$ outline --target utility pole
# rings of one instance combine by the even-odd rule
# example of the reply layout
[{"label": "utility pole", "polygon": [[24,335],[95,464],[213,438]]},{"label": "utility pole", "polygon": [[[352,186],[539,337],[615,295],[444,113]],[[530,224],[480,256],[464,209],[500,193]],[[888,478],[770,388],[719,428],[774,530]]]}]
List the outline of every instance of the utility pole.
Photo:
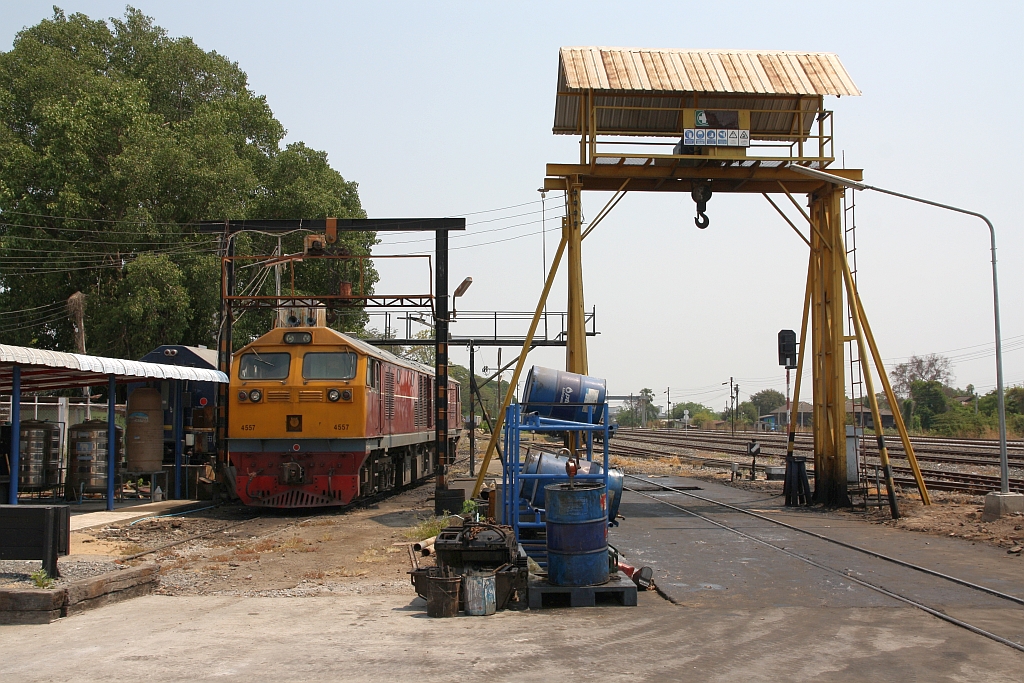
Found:
[{"label": "utility pole", "polygon": [[790,370],[788,367],[786,370],[786,386],[787,390],[786,395],[786,412],[785,416],[786,420],[786,425],[788,426],[790,422],[791,407],[790,400]]},{"label": "utility pole", "polygon": [[670,387],[667,387],[666,391],[667,399],[667,405],[666,414],[667,420],[671,421],[672,417],[671,406],[671,400]]},{"label": "utility pole", "polygon": [[738,387],[734,388],[733,377],[730,377],[729,386],[730,384],[730,402],[731,424],[731,432],[734,437],[735,435],[735,419],[736,407],[735,396],[738,395]]}]

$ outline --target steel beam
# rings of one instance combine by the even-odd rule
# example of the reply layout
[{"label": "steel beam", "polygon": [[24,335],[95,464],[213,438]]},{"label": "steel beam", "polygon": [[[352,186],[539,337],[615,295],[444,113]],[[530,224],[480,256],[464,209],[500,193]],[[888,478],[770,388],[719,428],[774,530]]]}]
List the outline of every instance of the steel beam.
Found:
[{"label": "steel beam", "polygon": [[842,193],[836,186],[828,185],[810,196],[810,214],[813,226],[811,241],[816,260],[812,273],[812,342],[814,451],[815,461],[815,501],[830,506],[849,506],[846,471],[844,343],[843,257],[845,248],[842,237]]},{"label": "steel beam", "polygon": [[588,364],[586,344],[585,313],[582,262],[582,213],[581,194],[582,186],[575,175],[565,179],[565,189],[567,193],[566,209],[567,213],[563,226],[563,237],[567,246],[567,263],[568,287],[566,366],[566,371],[588,375]]},{"label": "steel beam", "polygon": [[193,224],[198,226],[200,232],[222,232],[226,226],[229,233],[250,230],[264,232],[288,232],[296,230],[325,231],[330,224],[335,230],[343,232],[388,231],[411,231],[428,232],[442,230],[465,230],[465,218],[391,218],[355,219],[323,218],[321,219],[263,219],[204,221],[199,221]]},{"label": "steel beam", "polygon": [[12,365],[12,392],[10,456],[10,480],[8,492],[10,505],[18,505],[18,489],[20,473],[20,421],[21,383],[20,366]]}]

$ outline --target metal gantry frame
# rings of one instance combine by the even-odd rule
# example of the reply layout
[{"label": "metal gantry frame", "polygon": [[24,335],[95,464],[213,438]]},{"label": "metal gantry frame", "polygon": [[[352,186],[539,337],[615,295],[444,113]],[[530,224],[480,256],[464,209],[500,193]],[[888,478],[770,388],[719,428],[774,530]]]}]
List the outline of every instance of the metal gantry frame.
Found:
[{"label": "metal gantry frame", "polygon": [[[588,462],[594,462],[594,434],[602,435],[602,474],[577,474],[572,479],[578,481],[601,481],[608,495],[609,443],[608,407],[607,402],[587,405],[588,422],[584,423],[541,417],[535,413],[523,414],[523,407],[519,403],[508,405],[502,431],[505,451],[502,479],[503,522],[513,527],[516,538],[530,556],[542,566],[546,566],[546,547],[543,539],[523,539],[522,530],[540,530],[546,528],[545,509],[534,505],[533,497],[526,499],[519,491],[532,481],[538,487],[553,483],[569,482],[568,474],[526,473],[522,471],[521,435],[525,432],[534,433],[575,433]],[[595,409],[601,411],[600,425],[592,423]],[[530,403],[531,406],[556,406],[565,404],[551,403]]]},{"label": "metal gantry frame", "polygon": [[[384,308],[432,308],[434,317],[435,379],[434,413],[437,456],[436,477],[437,488],[445,489],[447,468],[451,463],[449,448],[448,384],[449,308],[448,275],[448,232],[465,230],[465,218],[404,218],[344,219],[327,217],[322,219],[273,219],[206,221],[200,223],[200,231],[220,234],[222,238],[221,323],[218,347],[218,361],[220,370],[230,377],[230,362],[233,351],[232,326],[235,308],[248,306],[270,308],[293,306],[325,306],[343,304]],[[336,244],[338,232],[385,232],[411,231],[435,233],[433,292],[429,294],[373,295],[345,293],[331,293],[297,296],[240,296],[234,294],[235,235],[246,230],[274,234],[290,233],[299,230],[308,230],[324,234],[328,245]],[[220,463],[227,463],[228,394],[226,385],[219,388],[217,412],[217,438]],[[289,257],[271,254],[259,258],[277,261],[319,257],[300,254]],[[319,258],[367,259],[373,256],[339,256],[325,254]]]},{"label": "metal gantry frame", "polygon": [[[568,253],[568,323],[566,371],[589,374],[586,343],[581,324],[584,309],[582,242],[629,191],[691,193],[701,211],[700,199],[730,193],[761,194],[786,218],[769,194],[784,194],[811,226],[807,237],[786,217],[809,251],[800,352],[800,369],[805,358],[811,360],[815,481],[815,501],[829,506],[848,505],[845,417],[845,343],[846,301],[861,330],[858,336],[861,358],[872,357],[884,389],[892,391],[853,281],[848,278],[842,216],[843,181],[861,181],[862,169],[834,169],[833,113],[824,107],[824,95],[860,95],[834,55],[819,53],[755,53],[751,51],[651,51],[610,48],[561,48],[554,133],[579,136],[580,159],[578,164],[547,164],[543,191],[566,191],[566,214],[562,220],[562,237],[537,307],[534,324],[542,311],[563,254]],[[752,155],[745,149],[683,147],[686,119],[698,108],[747,111]],[[614,193],[584,230],[581,197],[584,190]],[[930,502],[901,418],[897,423],[924,502]],[[731,63],[698,79],[678,64]],[[493,433],[473,492],[478,494],[499,435]],[[530,345],[528,336],[511,382],[517,384]],[[798,172],[827,167],[832,181]],[[668,155],[657,148],[666,138],[679,141]],[[883,429],[875,400],[871,410],[880,437]],[[793,448],[797,410],[791,417],[789,454]],[[802,372],[798,369],[793,401],[798,406]],[[784,151],[761,154],[755,148],[761,143]],[[795,194],[807,194],[807,209],[796,200]],[[508,391],[504,405],[507,410],[514,392]],[[808,328],[811,333],[810,347],[806,346]]]}]

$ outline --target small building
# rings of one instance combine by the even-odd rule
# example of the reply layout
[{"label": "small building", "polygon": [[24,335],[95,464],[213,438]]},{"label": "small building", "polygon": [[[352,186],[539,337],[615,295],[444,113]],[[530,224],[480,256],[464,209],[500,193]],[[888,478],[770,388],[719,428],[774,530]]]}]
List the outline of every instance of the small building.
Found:
[{"label": "small building", "polygon": [[[861,401],[847,400],[845,409],[848,423],[852,420],[853,424],[871,429],[874,429],[873,417],[870,405],[865,401],[862,406]],[[879,412],[884,429],[895,428],[895,421],[892,411],[888,408],[879,406]]]},{"label": "small building", "polygon": [[[813,406],[809,403],[800,400],[798,409],[794,406],[791,410],[798,410],[796,416],[796,423],[797,427],[808,427],[813,425]],[[781,406],[764,417],[769,418],[777,425],[783,426],[788,425],[788,421],[787,410],[785,406]]]}]

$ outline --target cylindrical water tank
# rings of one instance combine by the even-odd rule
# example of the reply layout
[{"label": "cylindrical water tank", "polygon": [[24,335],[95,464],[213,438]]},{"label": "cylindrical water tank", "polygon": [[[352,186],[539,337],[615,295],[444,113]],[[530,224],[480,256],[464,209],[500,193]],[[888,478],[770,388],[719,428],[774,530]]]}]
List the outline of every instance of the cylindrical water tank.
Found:
[{"label": "cylindrical water tank", "polygon": [[[68,485],[75,491],[83,490],[87,492],[103,492],[107,491],[108,422],[96,419],[73,425],[69,430],[69,446]],[[122,468],[123,450],[123,429],[117,426],[115,430],[116,448],[116,461],[118,468]]]},{"label": "cylindrical water tank", "polygon": [[134,473],[151,473],[161,470],[163,461],[164,438],[162,400],[160,390],[152,388],[138,388],[128,397],[127,411],[126,453],[128,471]]},{"label": "cylindrical water tank", "polygon": [[[528,374],[523,395],[523,413],[536,413],[543,417],[586,423],[600,423],[603,416],[603,406],[594,405],[604,403],[606,394],[606,380],[533,365]],[[588,411],[591,407],[593,411],[593,418],[588,420]],[[530,405],[535,404],[554,403],[567,405]]]},{"label": "cylindrical water tank", "polygon": [[50,447],[50,432],[45,422],[34,420],[22,420],[20,424],[20,438],[19,471],[18,486],[20,490],[40,489],[44,487],[45,481],[45,473]]},{"label": "cylindrical water tank", "polygon": [[[567,456],[540,451],[530,451],[522,467],[522,474],[537,474],[566,475]],[[610,468],[608,475],[608,501],[609,519],[613,520],[616,518],[623,488],[623,474],[621,470]],[[539,480],[521,480],[520,496],[530,502],[534,507],[545,508],[545,488],[537,484]],[[603,474],[602,464],[581,459],[579,465],[579,474]]]},{"label": "cylindrical water tank", "polygon": [[546,510],[546,537],[548,582],[560,586],[587,586],[605,583],[609,578],[609,566],[607,540],[608,514],[604,484],[580,482],[572,486],[568,484],[550,484],[545,486]]}]

